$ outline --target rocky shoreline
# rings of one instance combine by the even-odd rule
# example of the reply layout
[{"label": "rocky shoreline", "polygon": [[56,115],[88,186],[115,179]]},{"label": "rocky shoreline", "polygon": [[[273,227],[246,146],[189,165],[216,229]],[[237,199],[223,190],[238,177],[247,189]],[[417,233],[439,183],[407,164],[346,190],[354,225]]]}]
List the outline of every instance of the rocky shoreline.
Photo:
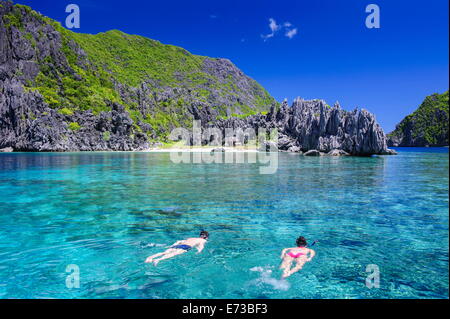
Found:
[{"label": "rocky shoreline", "polygon": [[372,113],[363,109],[350,112],[343,110],[337,102],[332,108],[322,100],[304,100],[298,97],[290,107],[285,100],[279,108],[272,107],[267,115],[255,115],[243,119],[233,118],[218,121],[208,126],[218,128],[225,132],[225,128],[240,129],[249,129],[258,130],[258,128],[278,129],[278,143],[277,148],[282,151],[303,153],[307,156],[317,156],[327,154],[335,156],[346,155],[362,156],[379,155],[393,155],[397,153],[393,150],[388,149],[385,134]]}]

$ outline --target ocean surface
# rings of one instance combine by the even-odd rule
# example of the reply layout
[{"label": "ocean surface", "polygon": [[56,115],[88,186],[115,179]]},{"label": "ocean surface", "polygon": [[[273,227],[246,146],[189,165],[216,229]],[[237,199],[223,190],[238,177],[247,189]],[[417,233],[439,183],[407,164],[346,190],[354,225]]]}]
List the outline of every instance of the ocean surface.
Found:
[{"label": "ocean surface", "polygon": [[[398,148],[398,156],[352,157],[304,157],[296,154],[280,153],[277,173],[269,175],[259,174],[260,164],[176,164],[171,161],[168,153],[0,153],[0,298],[448,298],[449,281],[448,148]],[[300,235],[319,242],[313,247],[318,255],[299,272],[286,280],[280,280],[279,264],[281,249],[295,245],[295,239]],[[201,255],[192,251],[160,263],[157,267],[144,263],[146,257],[160,251],[177,240],[197,235],[202,228],[210,232],[210,239]],[[379,288],[366,286],[366,278],[374,268],[379,268]],[[79,289],[74,283],[79,270]]]}]

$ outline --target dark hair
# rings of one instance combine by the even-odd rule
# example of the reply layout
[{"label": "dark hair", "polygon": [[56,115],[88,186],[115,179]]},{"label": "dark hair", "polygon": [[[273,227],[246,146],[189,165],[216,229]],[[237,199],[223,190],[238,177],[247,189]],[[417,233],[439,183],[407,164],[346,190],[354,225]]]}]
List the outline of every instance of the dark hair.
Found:
[{"label": "dark hair", "polygon": [[200,233],[200,237],[204,239],[208,238],[209,237],[209,233],[206,231],[201,231]]},{"label": "dark hair", "polygon": [[307,242],[306,239],[302,236],[301,236],[297,238],[296,243],[298,247],[303,247],[307,246]]}]

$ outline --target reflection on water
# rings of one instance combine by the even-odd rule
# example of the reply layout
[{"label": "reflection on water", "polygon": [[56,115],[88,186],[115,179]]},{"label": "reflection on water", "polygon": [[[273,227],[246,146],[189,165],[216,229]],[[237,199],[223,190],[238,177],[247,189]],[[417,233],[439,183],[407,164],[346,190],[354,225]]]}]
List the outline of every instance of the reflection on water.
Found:
[{"label": "reflection on water", "polygon": [[[260,175],[258,164],[173,164],[168,153],[26,153],[0,154],[0,298],[325,298],[448,298],[448,151],[428,149],[400,150],[400,155],[368,158],[344,157],[303,157],[296,154],[280,153],[278,172],[272,175]],[[280,280],[278,270],[280,249],[292,246],[299,234],[321,241],[315,247],[318,256],[288,280]],[[176,240],[197,234],[202,229],[209,230],[211,238],[202,254],[189,253],[159,264],[157,268],[143,263],[146,257],[159,251]],[[367,264],[378,264],[381,272],[381,289],[365,288],[366,268]],[[69,263],[80,266],[80,289],[67,289],[65,268]]]}]

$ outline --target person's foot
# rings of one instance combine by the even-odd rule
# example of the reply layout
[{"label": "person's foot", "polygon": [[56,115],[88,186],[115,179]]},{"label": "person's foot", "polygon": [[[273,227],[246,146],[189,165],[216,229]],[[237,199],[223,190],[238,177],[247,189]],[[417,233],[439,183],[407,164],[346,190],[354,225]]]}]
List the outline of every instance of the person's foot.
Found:
[{"label": "person's foot", "polygon": [[154,260],[150,257],[148,257],[145,261],[145,263],[150,263]]},{"label": "person's foot", "polygon": [[155,260],[154,262],[153,260],[153,264],[156,268],[157,264],[158,266],[159,260]]}]

